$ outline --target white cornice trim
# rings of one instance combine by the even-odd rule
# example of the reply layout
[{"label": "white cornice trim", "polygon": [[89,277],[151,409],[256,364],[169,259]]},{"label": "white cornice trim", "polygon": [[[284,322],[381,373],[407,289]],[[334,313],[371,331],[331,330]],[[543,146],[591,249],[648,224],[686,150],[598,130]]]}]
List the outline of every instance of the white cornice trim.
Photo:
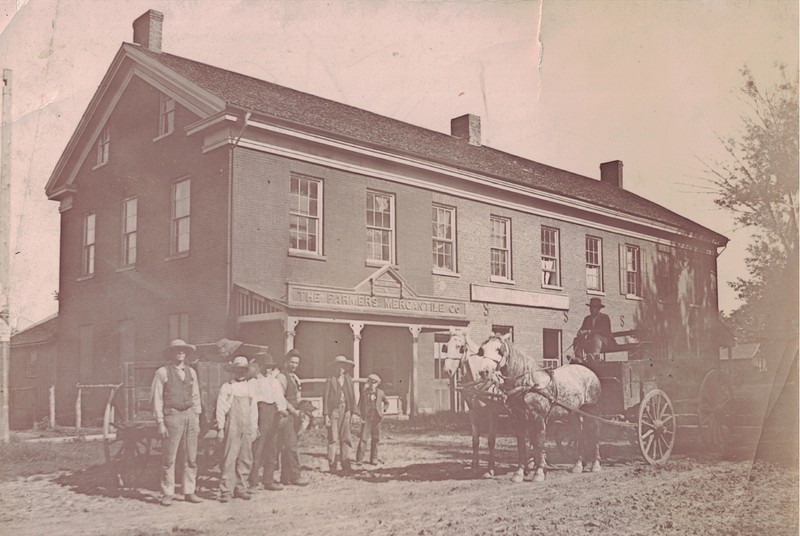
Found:
[{"label": "white cornice trim", "polygon": [[[415,178],[347,163],[313,154],[288,149],[284,147],[243,138],[239,141],[238,146],[341,170],[383,179],[479,202],[551,219],[577,224],[655,243],[674,245],[673,241],[663,239],[617,227],[601,224],[591,220],[568,216],[560,213],[534,208],[528,205],[500,200],[492,196],[472,193],[467,194],[462,190],[433,183]],[[540,199],[529,189],[508,187],[512,185],[499,184],[500,188],[517,193],[529,198]],[[204,153],[231,142],[230,138],[226,140],[215,140],[214,144],[203,148]],[[447,175],[468,179],[472,182],[481,182],[478,177],[466,177],[456,172],[451,172]],[[643,225],[648,224],[611,213],[611,217]],[[683,236],[687,236],[670,228],[651,225],[648,226]]]}]

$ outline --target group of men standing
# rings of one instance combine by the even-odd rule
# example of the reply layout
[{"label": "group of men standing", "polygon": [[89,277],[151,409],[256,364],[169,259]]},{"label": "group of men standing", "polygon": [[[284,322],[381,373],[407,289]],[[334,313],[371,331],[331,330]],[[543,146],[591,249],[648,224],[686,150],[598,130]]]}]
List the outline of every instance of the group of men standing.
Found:
[{"label": "group of men standing", "polygon": [[[232,375],[220,388],[215,409],[217,436],[223,443],[220,467],[219,501],[228,502],[232,498],[249,499],[260,484],[264,490],[279,491],[286,485],[306,486],[309,482],[302,474],[298,453],[298,431],[300,424],[300,380],[296,373],[301,357],[300,352],[294,349],[285,354],[281,369],[268,352],[260,353],[252,363],[246,356],[238,356],[223,368]],[[162,442],[161,504],[169,507],[175,494],[175,467],[180,449],[182,456],[184,501],[197,504],[203,501],[196,493],[197,465],[196,461],[201,403],[197,373],[185,361],[195,347],[177,338],[163,352],[170,362],[156,371],[153,383],[153,408]],[[367,385],[357,405],[352,370],[354,363],[342,355],[334,359],[334,373],[326,380],[323,399],[323,413],[327,430],[327,454],[329,471],[336,472],[338,463],[344,472],[352,470],[351,461],[362,462],[367,441],[370,449],[369,463],[377,463],[380,423],[388,403],[382,390],[378,388],[381,379],[373,373],[367,378]],[[360,415],[364,420],[355,460],[352,455],[351,424],[359,421]],[[280,482],[273,478],[280,458]]]}]

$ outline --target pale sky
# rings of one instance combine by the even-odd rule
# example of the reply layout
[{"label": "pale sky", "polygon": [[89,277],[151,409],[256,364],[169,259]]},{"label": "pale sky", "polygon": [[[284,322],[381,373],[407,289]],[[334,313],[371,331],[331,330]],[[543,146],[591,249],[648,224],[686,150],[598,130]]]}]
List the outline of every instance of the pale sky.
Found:
[{"label": "pale sky", "polygon": [[744,274],[743,257],[749,231],[736,229],[727,214],[716,209],[711,196],[701,193],[704,162],[722,156],[717,136],[735,135],[744,108],[738,94],[742,79],[738,71],[746,62],[759,82],[768,85],[776,79],[775,62],[798,65],[798,3],[794,1],[730,2],[520,1],[411,1],[117,0],[0,0],[0,67],[13,70],[12,249],[12,326],[23,328],[57,310],[59,226],[58,203],[46,200],[43,187],[122,41],[132,41],[132,21],[150,7],[165,13],[163,51],[260,78],[445,133],[452,118],[469,112],[481,116],[483,144],[598,179],[600,162],[623,159],[625,187],[731,238],[731,243],[719,257],[720,307],[730,311],[738,305],[726,282]]}]

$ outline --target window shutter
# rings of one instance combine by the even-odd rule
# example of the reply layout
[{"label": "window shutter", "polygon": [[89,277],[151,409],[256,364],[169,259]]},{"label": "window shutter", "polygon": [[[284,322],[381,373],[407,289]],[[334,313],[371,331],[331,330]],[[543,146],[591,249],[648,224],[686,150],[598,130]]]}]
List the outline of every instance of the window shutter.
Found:
[{"label": "window shutter", "polygon": [[618,247],[619,247],[619,274],[620,294],[625,295],[627,294],[626,289],[626,247],[624,243],[620,243]]}]

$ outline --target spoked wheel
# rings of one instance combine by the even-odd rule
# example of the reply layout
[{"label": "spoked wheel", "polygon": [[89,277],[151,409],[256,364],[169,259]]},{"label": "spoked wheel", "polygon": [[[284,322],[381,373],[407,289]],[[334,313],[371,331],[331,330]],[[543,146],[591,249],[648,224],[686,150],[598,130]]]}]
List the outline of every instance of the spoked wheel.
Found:
[{"label": "spoked wheel", "polygon": [[104,452],[107,464],[113,473],[120,487],[131,487],[144,472],[150,455],[151,447],[151,437],[143,437],[136,433],[136,428],[119,428],[116,432],[116,438],[106,438],[104,445]]},{"label": "spoked wheel", "polygon": [[670,455],[674,446],[677,426],[673,405],[667,394],[658,388],[649,392],[642,401],[639,409],[638,426],[638,442],[641,453],[647,462],[652,465],[656,465],[666,462]]},{"label": "spoked wheel", "polygon": [[723,448],[729,444],[730,434],[730,428],[728,410],[728,405],[732,398],[731,388],[727,376],[720,371],[712,370],[706,375],[701,384],[699,395],[698,420],[701,439],[707,448],[718,450]]}]

